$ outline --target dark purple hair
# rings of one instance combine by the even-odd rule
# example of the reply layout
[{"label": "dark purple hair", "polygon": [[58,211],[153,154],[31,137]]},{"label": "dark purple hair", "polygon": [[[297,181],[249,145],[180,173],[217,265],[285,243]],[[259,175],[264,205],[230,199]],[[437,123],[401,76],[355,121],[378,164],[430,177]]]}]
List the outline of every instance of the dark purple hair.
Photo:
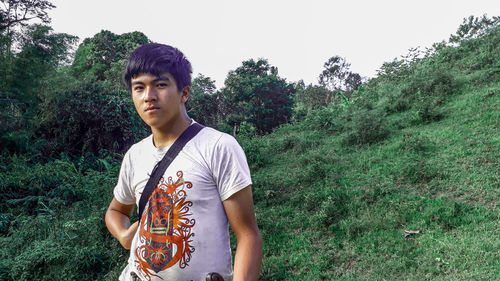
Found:
[{"label": "dark purple hair", "polygon": [[192,68],[190,63],[181,51],[171,46],[162,44],[153,43],[149,44],[144,44],[133,51],[129,58],[127,65],[123,74],[123,81],[131,91],[131,79],[141,73],[149,73],[158,76],[167,72],[173,76],[176,82],[178,90],[181,91],[186,86],[191,86],[191,78]]}]

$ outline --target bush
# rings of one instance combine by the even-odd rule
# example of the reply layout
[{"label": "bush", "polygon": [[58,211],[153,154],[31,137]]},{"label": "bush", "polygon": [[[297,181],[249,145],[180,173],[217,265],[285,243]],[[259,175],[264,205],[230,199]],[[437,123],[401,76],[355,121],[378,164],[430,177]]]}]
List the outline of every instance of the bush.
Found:
[{"label": "bush", "polygon": [[292,153],[301,154],[317,146],[322,135],[321,133],[314,131],[307,131],[299,133],[300,132],[285,133],[280,137],[277,136],[268,140],[268,149],[274,153],[279,152],[288,152]]},{"label": "bush", "polygon": [[318,130],[332,132],[340,132],[344,127],[344,108],[339,104],[330,104],[330,105],[321,109],[317,110],[311,110],[306,116],[303,125],[313,130]]},{"label": "bush", "polygon": [[57,156],[62,152],[66,152],[72,155],[80,156],[88,152],[98,155],[102,149],[117,152],[124,152],[131,145],[147,135],[148,131],[133,107],[131,99],[125,90],[116,90],[112,85],[105,82],[97,82],[89,83],[85,81],[56,93],[52,97],[45,100],[41,107],[40,121],[37,132],[37,136],[45,139],[49,142],[43,151],[45,155]]},{"label": "bush", "polygon": [[403,96],[413,100],[420,96],[445,97],[453,93],[455,86],[454,77],[447,71],[443,69],[432,69],[431,66],[422,65],[417,73],[409,78],[409,82],[402,90]]},{"label": "bush", "polygon": [[303,108],[307,110],[317,110],[327,106],[333,102],[334,102],[338,95],[334,92],[329,90],[323,86],[317,86],[309,85],[303,91],[298,91],[294,99],[296,107]]},{"label": "bush", "polygon": [[422,199],[419,203],[419,214],[415,217],[423,217],[423,220],[428,227],[432,227],[435,223],[444,230],[448,231],[460,226],[469,224],[472,222],[470,218],[471,214],[475,211],[473,207],[467,204],[457,201],[452,201],[441,198],[433,198],[431,199]]},{"label": "bush", "polygon": [[375,110],[363,110],[359,111],[356,111],[352,119],[347,125],[346,129],[347,133],[346,137],[344,139],[344,143],[348,145],[356,145],[370,144],[378,142],[385,139],[389,135],[389,131],[385,126],[385,118],[381,111]]},{"label": "bush", "polygon": [[[106,208],[112,197],[112,188],[116,181],[116,175],[119,169],[119,164],[108,160],[108,168],[101,172],[89,170],[84,174],[80,173],[72,163],[65,160],[56,160],[43,165],[27,166],[27,159],[13,157],[12,162],[1,175],[5,180],[0,181],[2,188],[9,187],[9,192],[3,189],[0,193],[4,196],[16,196],[22,199],[17,203],[21,204],[27,198],[36,198],[32,206],[15,205],[10,208],[1,210],[0,219],[0,280],[115,280],[123,266],[127,253],[108,232],[103,219]],[[3,198],[0,202],[8,204]],[[60,202],[56,206],[53,202]]]},{"label": "bush", "polygon": [[266,145],[264,142],[262,137],[255,137],[243,136],[238,139],[238,141],[242,147],[246,154],[247,160],[252,171],[261,168],[268,163],[268,157],[266,153],[265,154]]},{"label": "bush", "polygon": [[456,88],[456,83],[453,76],[442,69],[430,70],[428,66],[423,65],[421,70],[410,78],[409,83],[404,86],[399,94],[397,93],[390,97],[388,104],[384,107],[388,113],[401,112],[413,108],[418,116],[422,123],[428,123],[438,121],[443,118],[443,113],[440,108],[450,94],[451,95]]},{"label": "bush", "polygon": [[329,164],[333,159],[327,156],[316,150],[317,151],[313,150],[308,153],[304,153],[298,157],[297,162],[299,169],[297,169],[296,178],[299,185],[310,185],[319,180],[324,179],[327,177],[330,166]]},{"label": "bush", "polygon": [[415,103],[414,107],[422,123],[430,123],[436,121],[438,121],[442,119],[444,115],[440,107],[442,103],[441,99],[437,99],[437,100],[427,96],[428,97],[420,97],[416,103]]},{"label": "bush", "polygon": [[389,94],[388,100],[384,107],[385,111],[390,114],[392,113],[396,113],[405,111],[411,108],[412,107],[411,100],[407,97],[400,93],[402,92],[397,92],[395,93]]},{"label": "bush", "polygon": [[4,212],[7,211],[14,213],[25,214],[52,213],[58,209],[71,204],[84,198],[87,191],[83,189],[78,180],[79,174],[74,165],[70,162],[59,160],[54,161],[44,164],[38,164],[31,166],[28,158],[23,157],[11,156],[11,162],[6,168],[7,171],[2,175],[3,179],[0,183],[0,211]]}]

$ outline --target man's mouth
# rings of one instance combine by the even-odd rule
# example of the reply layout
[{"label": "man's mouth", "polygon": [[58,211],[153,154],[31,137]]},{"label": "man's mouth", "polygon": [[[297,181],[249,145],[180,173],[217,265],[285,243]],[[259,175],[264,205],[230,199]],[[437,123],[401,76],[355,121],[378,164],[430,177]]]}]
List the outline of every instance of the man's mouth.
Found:
[{"label": "man's mouth", "polygon": [[149,107],[147,107],[145,111],[146,112],[155,111],[159,109],[159,107],[151,106]]}]

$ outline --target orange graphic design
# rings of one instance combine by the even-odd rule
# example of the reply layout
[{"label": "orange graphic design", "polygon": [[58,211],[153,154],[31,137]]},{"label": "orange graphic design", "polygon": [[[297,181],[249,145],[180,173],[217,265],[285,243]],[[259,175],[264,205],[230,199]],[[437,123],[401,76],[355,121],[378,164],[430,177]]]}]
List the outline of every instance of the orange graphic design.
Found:
[{"label": "orange graphic design", "polygon": [[171,176],[166,181],[162,178],[150,197],[148,206],[141,218],[141,222],[139,230],[139,241],[141,246],[136,248],[136,259],[137,268],[150,281],[152,276],[162,278],[155,274],[172,266],[179,262],[179,268],[185,268],[188,264],[195,249],[191,244],[192,240],[190,240],[194,235],[191,230],[195,223],[195,219],[190,219],[189,209],[194,204],[186,199],[186,189],[192,188],[192,183],[184,180],[182,171],[177,171],[178,180],[174,183]]}]

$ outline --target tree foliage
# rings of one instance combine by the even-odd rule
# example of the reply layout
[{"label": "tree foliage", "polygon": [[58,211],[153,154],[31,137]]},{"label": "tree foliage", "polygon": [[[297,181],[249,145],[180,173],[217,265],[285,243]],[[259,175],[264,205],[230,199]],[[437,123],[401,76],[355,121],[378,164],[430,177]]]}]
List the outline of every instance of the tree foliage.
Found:
[{"label": "tree foliage", "polygon": [[54,86],[45,84],[46,78],[56,75],[56,69],[68,59],[68,52],[76,40],[75,36],[53,32],[51,27],[37,24],[26,27],[19,37],[20,52],[16,53],[10,52],[8,46],[2,54],[3,63],[0,67],[0,97],[2,101],[0,105],[1,111],[0,115],[5,122],[5,126],[0,127],[0,149],[6,148],[16,151],[25,151],[29,147],[28,142],[33,133],[38,107],[44,93],[43,88]]},{"label": "tree foliage", "polygon": [[112,83],[99,81],[94,82],[83,81],[74,84],[67,88],[57,89],[55,93],[42,104],[40,115],[42,117],[36,134],[47,141],[47,154],[51,153],[56,155],[63,152],[79,156],[89,152],[98,155],[102,149],[117,152],[123,152],[135,142],[146,136],[147,130],[143,125],[135,111],[128,93],[122,89],[117,89]]},{"label": "tree foliage", "polygon": [[207,126],[214,127],[218,127],[218,113],[220,98],[219,94],[216,91],[215,81],[201,74],[194,78],[192,82],[189,102],[187,104],[187,108],[188,114],[198,122]]},{"label": "tree foliage", "polygon": [[1,0],[0,11],[0,31],[13,27],[17,25],[26,26],[28,21],[35,19],[39,19],[42,23],[46,24],[50,23],[51,20],[46,11],[56,7],[53,4],[46,0]]},{"label": "tree foliage", "polygon": [[79,37],[63,33],[54,33],[52,28],[50,26],[35,24],[27,27],[23,33],[21,33],[18,40],[21,48],[20,56],[24,55],[24,53],[29,53],[30,56],[38,58],[41,62],[50,66],[55,67],[69,63],[71,58],[69,57],[71,49],[77,41]]},{"label": "tree foliage", "polygon": [[226,124],[232,127],[235,134],[239,131],[240,125],[244,122],[251,124],[255,127],[257,133],[262,135],[271,132],[273,128],[289,121],[292,113],[293,97],[295,90],[294,85],[286,82],[286,80],[278,76],[278,71],[276,67],[270,65],[267,60],[263,59],[255,60],[251,59],[243,62],[236,70],[230,71],[225,81],[225,87],[222,92],[222,102],[221,111],[222,117],[226,120]]},{"label": "tree foliage", "polygon": [[308,85],[304,90],[298,91],[295,97],[295,106],[303,108],[309,110],[316,110],[328,105],[336,99],[336,93],[329,90],[323,86],[317,85]]},{"label": "tree foliage", "polygon": [[451,35],[449,41],[452,43],[460,43],[461,41],[479,37],[484,35],[493,31],[494,28],[500,26],[500,17],[496,16],[489,18],[485,15],[478,17],[472,15],[467,18],[464,18],[462,24],[458,28],[455,34]]},{"label": "tree foliage", "polygon": [[15,93],[16,98],[22,102],[31,103],[36,102],[37,89],[43,77],[59,66],[68,61],[68,52],[76,41],[77,37],[62,33],[54,33],[51,27],[44,25],[35,24],[27,27],[19,37],[19,46],[20,50],[17,54],[8,53],[4,53],[6,61],[2,66],[3,82],[3,89],[7,92]]},{"label": "tree foliage", "polygon": [[341,90],[349,93],[357,89],[362,83],[362,79],[360,75],[356,73],[350,71],[350,64],[343,58],[339,56],[332,56],[324,65],[324,69],[319,77],[319,83],[323,86],[331,91],[336,91]]},{"label": "tree foliage", "polygon": [[80,78],[85,77],[86,75],[98,80],[110,80],[116,83],[120,83],[121,79],[121,72],[125,66],[129,55],[133,50],[139,46],[150,42],[148,38],[141,32],[134,32],[118,35],[106,30],[102,30],[91,38],[86,39],[81,43],[76,52],[74,61],[72,67],[73,74]]}]

